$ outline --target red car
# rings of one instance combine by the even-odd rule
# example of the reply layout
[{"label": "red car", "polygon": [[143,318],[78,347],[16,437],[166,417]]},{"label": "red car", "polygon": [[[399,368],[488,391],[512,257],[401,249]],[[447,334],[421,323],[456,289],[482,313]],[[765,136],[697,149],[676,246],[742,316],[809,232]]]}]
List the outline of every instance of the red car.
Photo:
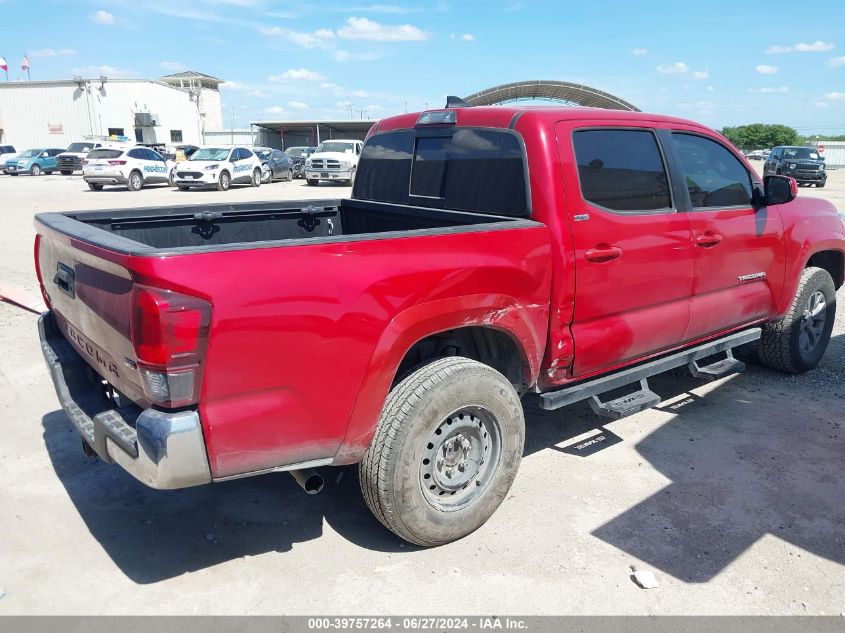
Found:
[{"label": "red car", "polygon": [[[521,460],[525,429],[520,397],[531,390],[549,410],[588,398],[597,414],[615,419],[658,404],[647,377],[683,365],[705,380],[742,370],[731,349],[756,340],[762,363],[789,372],[804,372],[818,364],[830,338],[845,256],[843,225],[830,203],[796,196],[795,181],[777,175],[762,180],[724,137],[694,122],[649,114],[578,108],[457,107],[392,117],[374,125],[363,149],[352,199],[38,214],[35,262],[49,311],[39,320],[42,345],[61,403],[91,453],[118,464],[150,487],[176,488],[281,470],[291,470],[306,489],[321,487],[313,467],[358,463],[363,497],[377,518],[402,538],[424,546],[452,542],[481,526],[505,497]],[[606,395],[629,385],[621,398]]]}]

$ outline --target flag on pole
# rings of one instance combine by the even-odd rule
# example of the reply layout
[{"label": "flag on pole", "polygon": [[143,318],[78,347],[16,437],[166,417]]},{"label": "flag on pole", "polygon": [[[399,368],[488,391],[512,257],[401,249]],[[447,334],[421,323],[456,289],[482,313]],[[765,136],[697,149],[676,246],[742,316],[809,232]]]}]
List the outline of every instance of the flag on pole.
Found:
[{"label": "flag on pole", "polygon": [[5,59],[5,57],[1,56],[0,57],[0,69],[5,70],[3,71],[8,71],[8,65]]},{"label": "flag on pole", "polygon": [[30,68],[30,62],[26,54],[25,53],[21,66],[21,70],[27,70],[27,72]]}]

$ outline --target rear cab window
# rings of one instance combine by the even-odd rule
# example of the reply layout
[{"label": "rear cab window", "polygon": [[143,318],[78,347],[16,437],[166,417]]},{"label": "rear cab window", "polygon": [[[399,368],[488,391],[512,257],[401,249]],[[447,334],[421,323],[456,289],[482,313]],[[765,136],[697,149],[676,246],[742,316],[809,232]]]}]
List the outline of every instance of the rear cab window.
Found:
[{"label": "rear cab window", "polygon": [[357,171],[353,197],[360,199],[516,217],[526,217],[530,215],[525,154],[521,140],[517,134],[509,130],[481,128],[458,127],[449,129],[391,131],[373,135],[364,145]]},{"label": "rear cab window", "polygon": [[673,207],[666,167],[654,130],[627,128],[577,130],[573,132],[573,143],[582,197],[587,202],[615,213],[671,212]]}]

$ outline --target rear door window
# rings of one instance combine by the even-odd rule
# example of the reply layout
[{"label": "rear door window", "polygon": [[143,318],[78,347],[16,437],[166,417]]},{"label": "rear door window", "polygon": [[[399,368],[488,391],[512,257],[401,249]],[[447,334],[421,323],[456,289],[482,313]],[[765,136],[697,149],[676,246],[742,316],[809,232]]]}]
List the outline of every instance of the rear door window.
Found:
[{"label": "rear door window", "polygon": [[628,129],[601,129],[597,130],[580,130],[572,133],[582,197],[588,202],[612,211],[622,213],[638,213],[671,210],[672,204],[666,168],[654,133],[650,130]]},{"label": "rear door window", "polygon": [[719,208],[735,206],[750,206],[752,197],[752,187],[750,173],[733,153],[715,141],[698,135],[675,132],[672,135],[684,174],[687,187],[693,208]]}]

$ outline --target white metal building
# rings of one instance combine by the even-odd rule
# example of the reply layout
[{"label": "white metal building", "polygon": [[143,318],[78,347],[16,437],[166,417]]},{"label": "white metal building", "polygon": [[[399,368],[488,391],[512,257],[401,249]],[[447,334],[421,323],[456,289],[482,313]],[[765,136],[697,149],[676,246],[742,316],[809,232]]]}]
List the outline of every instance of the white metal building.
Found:
[{"label": "white metal building", "polygon": [[[197,73],[189,73],[207,79],[206,84],[192,82],[191,76],[184,78],[182,87],[168,78],[160,80],[111,79],[106,77],[91,79],[77,77],[71,80],[18,82],[0,82],[0,142],[14,145],[20,149],[39,147],[65,147],[76,141],[109,136],[124,136],[135,142],[172,144],[181,143],[202,144],[204,129],[220,128],[220,98],[216,88],[220,80]],[[206,126],[206,117],[213,125]]]},{"label": "white metal building", "polygon": [[815,140],[806,144],[816,148],[824,159],[827,167],[831,167],[840,168],[845,167],[845,142],[841,141],[819,140]]}]

